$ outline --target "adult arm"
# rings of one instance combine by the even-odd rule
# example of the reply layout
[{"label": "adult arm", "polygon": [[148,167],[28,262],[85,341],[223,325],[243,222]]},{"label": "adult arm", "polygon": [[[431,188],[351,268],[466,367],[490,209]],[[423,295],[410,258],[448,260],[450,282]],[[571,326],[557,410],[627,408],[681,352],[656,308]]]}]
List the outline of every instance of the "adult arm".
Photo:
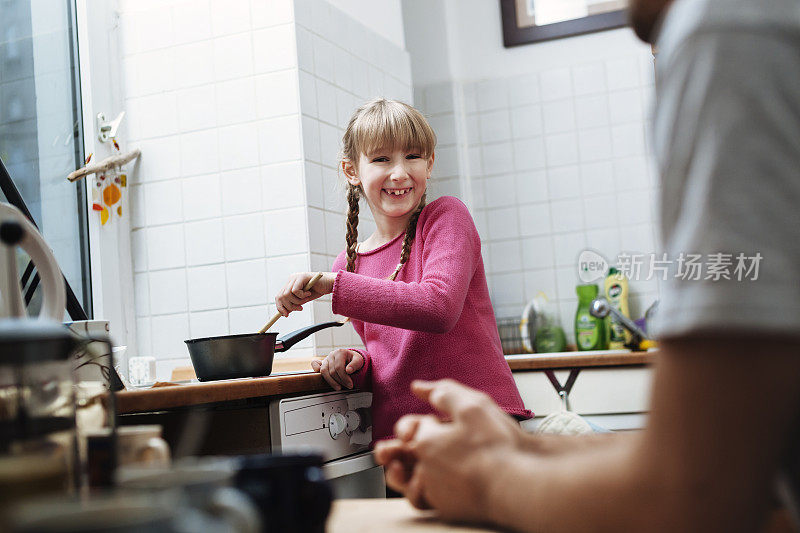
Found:
[{"label": "adult arm", "polygon": [[595,447],[572,446],[570,451],[537,453],[535,441],[526,436],[524,445],[515,444],[500,432],[484,435],[485,420],[478,405],[468,397],[474,391],[454,390],[428,396],[437,408],[450,410],[453,423],[434,422],[430,417],[420,422],[407,443],[413,458],[410,478],[399,483],[415,503],[436,507],[446,519],[492,522],[519,531],[566,531],[689,530],[752,531],[759,526],[771,495],[773,478],[787,446],[789,431],[800,415],[800,391],[796,385],[800,370],[800,341],[794,339],[765,340],[755,337],[728,338],[690,338],[665,342],[658,357],[649,423],[643,432],[605,440]]},{"label": "adult arm", "polygon": [[[341,270],[337,273],[333,289],[332,303],[334,312],[360,320],[412,330],[445,333],[453,327],[461,315],[469,287],[479,261],[481,261],[479,236],[466,206],[455,198],[442,198],[424,213],[425,220],[419,222],[422,226],[421,237],[424,242],[422,258],[423,277],[417,282],[407,282],[373,278]],[[423,242],[414,242],[412,246],[423,246]]]}]

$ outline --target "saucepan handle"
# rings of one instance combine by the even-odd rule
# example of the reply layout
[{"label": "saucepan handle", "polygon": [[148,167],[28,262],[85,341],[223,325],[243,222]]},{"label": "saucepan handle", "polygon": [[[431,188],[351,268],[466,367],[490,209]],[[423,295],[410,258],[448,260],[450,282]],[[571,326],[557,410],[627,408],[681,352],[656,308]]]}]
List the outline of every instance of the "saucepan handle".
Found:
[{"label": "saucepan handle", "polygon": [[274,352],[280,352],[285,351],[312,334],[323,329],[342,326],[345,322],[336,321],[314,324],[289,333],[281,338],[277,339]]}]

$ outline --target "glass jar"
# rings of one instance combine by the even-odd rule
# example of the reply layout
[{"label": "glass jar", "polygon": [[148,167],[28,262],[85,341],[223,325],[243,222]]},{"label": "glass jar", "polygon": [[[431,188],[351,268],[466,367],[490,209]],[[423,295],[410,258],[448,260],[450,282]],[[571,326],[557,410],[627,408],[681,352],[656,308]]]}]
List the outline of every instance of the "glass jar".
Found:
[{"label": "glass jar", "polygon": [[[43,320],[21,319],[1,319],[0,324],[0,458],[3,462],[0,483],[12,497],[15,493],[14,484],[31,481],[28,477],[19,475],[18,470],[26,464],[48,465],[41,477],[49,481],[37,487],[39,492],[73,492],[79,482],[76,437],[74,384],[70,357],[76,344],[70,334],[60,323]],[[28,492],[20,489],[17,494]]]}]

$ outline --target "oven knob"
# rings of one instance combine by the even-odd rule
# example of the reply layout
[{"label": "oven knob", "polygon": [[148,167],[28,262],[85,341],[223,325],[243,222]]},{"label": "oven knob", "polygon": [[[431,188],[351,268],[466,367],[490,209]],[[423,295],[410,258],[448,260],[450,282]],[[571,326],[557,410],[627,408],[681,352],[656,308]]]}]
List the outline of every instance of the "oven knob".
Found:
[{"label": "oven knob", "polygon": [[361,416],[357,411],[347,411],[345,416],[347,423],[347,432],[351,433],[359,429],[362,423]]},{"label": "oven knob", "polygon": [[343,414],[339,413],[333,413],[329,418],[329,430],[331,437],[335,439],[345,432],[347,428],[347,420]]}]

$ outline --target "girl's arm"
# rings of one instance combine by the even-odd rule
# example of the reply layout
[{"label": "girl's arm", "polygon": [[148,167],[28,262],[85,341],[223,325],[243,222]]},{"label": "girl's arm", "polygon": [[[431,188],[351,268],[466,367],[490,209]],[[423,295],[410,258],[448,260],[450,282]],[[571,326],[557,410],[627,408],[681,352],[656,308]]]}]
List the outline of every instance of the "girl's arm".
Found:
[{"label": "girl's arm", "polygon": [[[422,263],[423,272],[420,282],[405,282],[373,278],[340,270],[336,276],[332,298],[333,312],[360,320],[407,329],[437,333],[446,333],[455,325],[461,315],[471,280],[481,260],[479,236],[466,206],[456,199],[445,197],[430,206],[425,214],[420,237],[424,243]],[[411,246],[423,246],[423,242],[415,241]],[[411,268],[408,264],[402,268]]]}]

